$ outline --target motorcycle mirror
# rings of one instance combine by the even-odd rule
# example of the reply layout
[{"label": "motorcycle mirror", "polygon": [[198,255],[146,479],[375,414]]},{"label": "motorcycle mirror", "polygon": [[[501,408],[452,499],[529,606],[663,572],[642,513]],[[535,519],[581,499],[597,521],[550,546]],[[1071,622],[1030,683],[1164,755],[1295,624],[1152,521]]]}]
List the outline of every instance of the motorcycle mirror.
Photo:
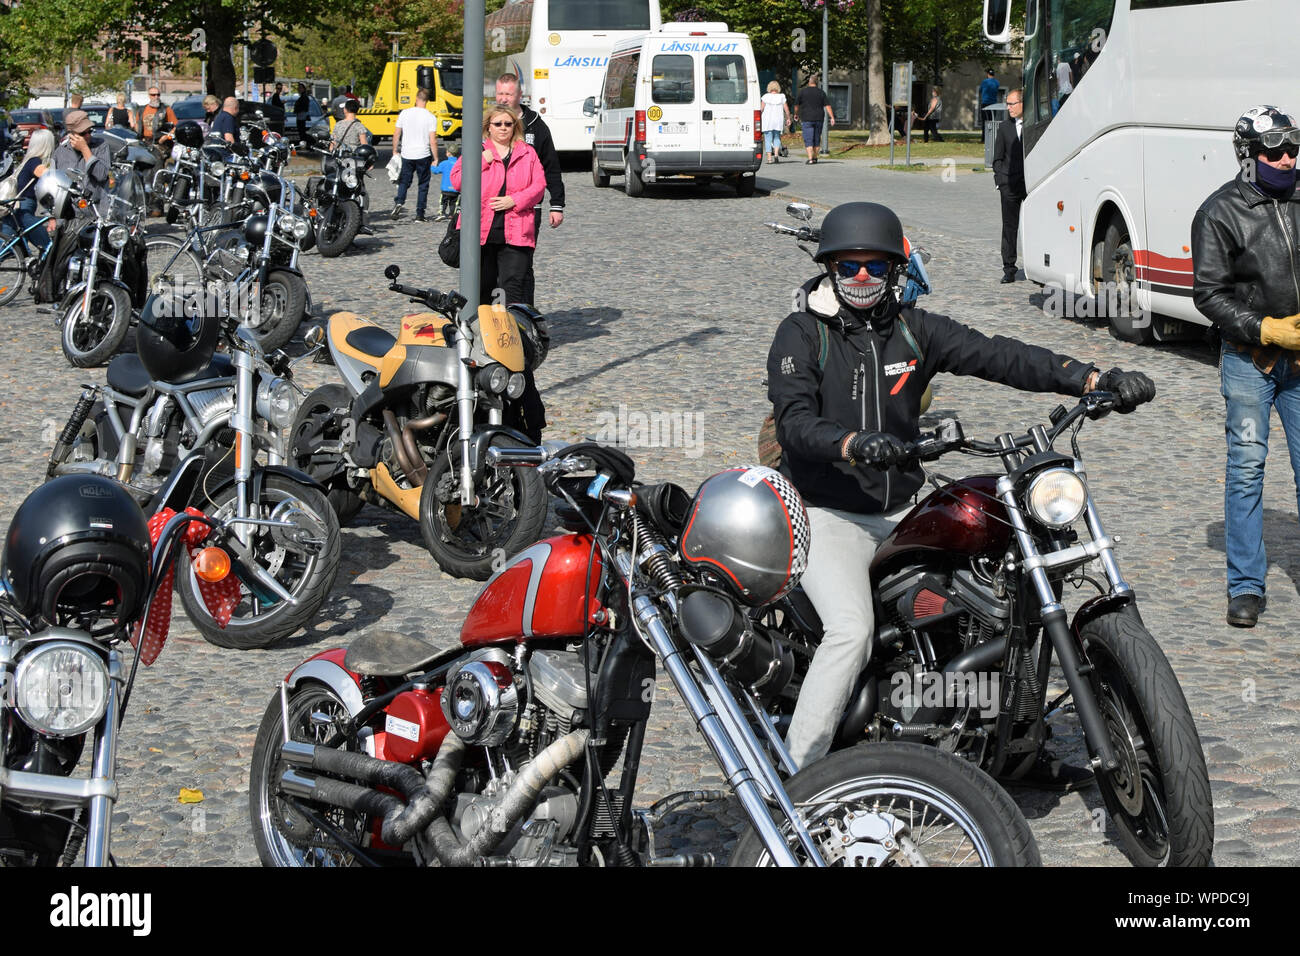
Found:
[{"label": "motorcycle mirror", "polygon": [[385,270],[384,274],[387,279],[394,282],[399,276],[401,271],[398,265],[394,264],[390,264]]},{"label": "motorcycle mirror", "polygon": [[323,327],[319,325],[315,325],[304,335],[304,341],[307,346],[312,349],[318,348],[324,343],[325,337],[325,331]]},{"label": "motorcycle mirror", "polygon": [[805,203],[797,202],[790,202],[786,208],[786,212],[795,218],[805,221],[810,221],[812,217],[813,213],[811,206]]}]

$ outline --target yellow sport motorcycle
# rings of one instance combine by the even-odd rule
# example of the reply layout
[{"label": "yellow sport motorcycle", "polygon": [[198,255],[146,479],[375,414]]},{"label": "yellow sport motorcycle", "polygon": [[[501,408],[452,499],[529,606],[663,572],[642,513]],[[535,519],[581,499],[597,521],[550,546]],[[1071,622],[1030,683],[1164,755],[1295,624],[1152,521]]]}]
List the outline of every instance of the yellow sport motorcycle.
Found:
[{"label": "yellow sport motorcycle", "polygon": [[549,342],[545,320],[528,306],[480,306],[475,314],[465,314],[466,299],[457,293],[417,289],[399,284],[400,268],[391,264],[384,272],[391,290],[432,311],[403,316],[397,337],[372,321],[344,311],[329,317],[327,332],[328,351],[319,359],[336,365],[343,382],[317,388],[302,401],[289,436],[289,461],[326,486],[341,524],[346,524],[366,501],[404,513],[419,522],[425,543],[440,567],[449,574],[483,580],[510,555],[536,540],[544,527],[548,495],[534,468],[489,466],[486,453],[490,446],[518,447],[539,442],[544,412],[530,373],[545,357]]}]

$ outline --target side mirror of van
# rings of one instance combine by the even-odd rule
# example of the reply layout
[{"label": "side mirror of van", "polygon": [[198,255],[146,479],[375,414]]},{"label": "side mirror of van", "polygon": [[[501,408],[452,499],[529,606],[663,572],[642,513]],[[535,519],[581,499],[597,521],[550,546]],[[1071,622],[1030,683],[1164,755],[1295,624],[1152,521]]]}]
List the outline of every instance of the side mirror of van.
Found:
[{"label": "side mirror of van", "polygon": [[585,116],[594,116],[597,111],[595,96],[589,96],[583,101],[582,111]]}]

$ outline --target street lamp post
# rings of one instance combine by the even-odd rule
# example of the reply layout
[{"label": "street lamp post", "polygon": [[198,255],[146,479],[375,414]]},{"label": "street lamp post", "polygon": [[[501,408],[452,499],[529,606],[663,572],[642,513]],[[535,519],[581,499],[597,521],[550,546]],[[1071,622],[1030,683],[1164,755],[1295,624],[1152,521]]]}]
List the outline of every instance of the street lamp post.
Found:
[{"label": "street lamp post", "polygon": [[[821,79],[824,94],[829,98],[828,62],[828,4],[823,3],[822,39],[822,72]],[[820,155],[829,157],[829,135],[830,131],[829,118],[823,109],[822,123],[823,127],[823,134]]]}]

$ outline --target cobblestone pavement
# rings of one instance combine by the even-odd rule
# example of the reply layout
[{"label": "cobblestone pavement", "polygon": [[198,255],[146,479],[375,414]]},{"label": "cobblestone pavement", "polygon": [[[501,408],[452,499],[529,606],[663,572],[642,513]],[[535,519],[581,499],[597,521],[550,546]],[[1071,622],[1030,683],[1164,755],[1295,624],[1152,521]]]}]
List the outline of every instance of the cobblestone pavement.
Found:
[{"label": "cobblestone pavement", "polygon": [[[825,207],[854,198],[887,202],[900,213],[912,238],[932,249],[935,292],[925,304],[991,333],[1010,334],[1099,364],[1146,370],[1159,386],[1158,402],[1127,418],[1112,417],[1083,429],[1082,444],[1095,494],[1111,531],[1121,537],[1120,563],[1140,594],[1142,613],[1180,677],[1205,745],[1216,807],[1218,864],[1293,863],[1300,859],[1300,785],[1296,742],[1300,724],[1296,623],[1300,616],[1300,558],[1292,482],[1283,448],[1274,448],[1266,484],[1269,607],[1256,630],[1236,631],[1224,624],[1222,408],[1214,356],[1200,345],[1143,349],[1116,341],[1096,321],[1050,318],[1032,284],[998,285],[998,203],[987,174],[890,173],[845,161],[790,164],[764,168],[759,185],[774,194],[739,200],[727,187],[661,187],[633,201],[616,188],[597,190],[586,172],[567,172],[568,215],[561,229],[543,234],[537,259],[539,304],[550,317],[556,347],[538,375],[555,438],[616,437],[608,428],[622,413],[681,412],[680,427],[661,438],[672,446],[632,449],[643,477],[675,480],[690,488],[722,466],[755,459],[755,430],[765,412],[764,363],[772,333],[789,308],[792,291],[813,269],[792,243],[763,229],[763,221],[782,219],[785,199],[800,197]],[[442,575],[422,547],[414,521],[369,507],[344,534],[344,558],[336,589],[310,630],[269,651],[241,652],[210,647],[180,617],[161,659],[138,677],[122,737],[113,851],[122,865],[221,865],[257,863],[247,811],[247,773],[257,726],[280,678],[308,654],[347,642],[357,630],[377,622],[449,645],[479,585]],[[42,475],[45,457],[83,382],[102,379],[103,371],[68,369],[50,320],[25,299],[2,311],[10,333],[0,358],[0,527]],[[448,287],[456,277],[435,258],[443,224],[397,221],[372,213],[374,232],[341,259],[303,258],[318,317],[342,308],[373,314],[391,329],[406,303],[386,291],[382,270],[390,261],[403,267],[406,282]],[[643,764],[642,805],[676,790],[720,785],[719,773],[662,674]],[[1064,797],[1017,791],[1047,863],[1125,865],[1117,846],[1097,825],[1100,797],[1094,789]],[[937,382],[933,417],[960,415],[968,435],[984,437],[1045,419],[1056,398],[1023,394],[980,381],[944,376]],[[742,822],[733,804],[721,803],[673,816],[664,841],[727,852]],[[1058,727],[1059,746],[1078,755],[1079,739],[1068,719]],[[387,209],[392,191],[382,175],[372,186],[375,210]],[[301,376],[309,386],[328,380],[329,367],[307,366]],[[180,788],[199,788],[203,803],[180,805]],[[959,459],[943,465],[950,474],[968,466]]]}]

